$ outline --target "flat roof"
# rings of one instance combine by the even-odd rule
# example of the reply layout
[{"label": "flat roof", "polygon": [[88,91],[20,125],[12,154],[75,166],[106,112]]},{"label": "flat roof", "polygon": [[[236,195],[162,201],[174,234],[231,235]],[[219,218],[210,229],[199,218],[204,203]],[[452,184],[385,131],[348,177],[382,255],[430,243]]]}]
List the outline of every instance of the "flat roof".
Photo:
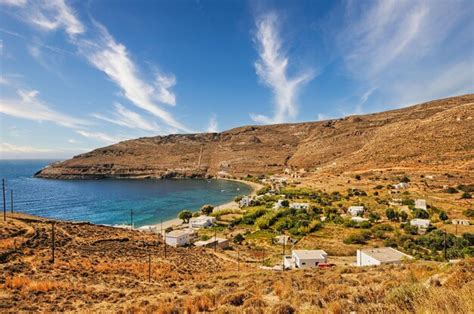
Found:
[{"label": "flat roof", "polygon": [[412,259],[413,257],[397,250],[389,247],[385,247],[381,248],[377,248],[365,249],[359,250],[362,252],[381,262],[391,262],[400,261],[405,258],[406,259]]},{"label": "flat roof", "polygon": [[177,237],[185,235],[189,235],[193,233],[192,231],[188,230],[173,230],[167,233],[166,232],[166,236],[175,237]]},{"label": "flat roof", "polygon": [[327,254],[325,251],[321,250],[294,250],[293,249],[292,254],[294,254],[300,259],[318,259],[323,258],[327,256]]}]

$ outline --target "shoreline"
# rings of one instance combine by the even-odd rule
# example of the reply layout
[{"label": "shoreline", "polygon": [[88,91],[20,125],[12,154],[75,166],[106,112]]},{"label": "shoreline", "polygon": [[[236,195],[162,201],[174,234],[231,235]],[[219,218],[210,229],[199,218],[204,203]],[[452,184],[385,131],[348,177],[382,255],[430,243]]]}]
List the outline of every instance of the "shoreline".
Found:
[{"label": "shoreline", "polygon": [[[255,196],[257,191],[265,185],[257,183],[239,179],[219,178],[214,179],[217,180],[225,180],[239,182],[248,185],[251,189],[250,196]],[[170,227],[178,227],[184,225],[182,221],[178,218],[173,218],[175,219],[170,219],[162,222],[162,226],[163,230]],[[214,207],[214,210],[231,209],[239,209],[238,205],[232,200],[228,202]],[[153,224],[149,226],[143,226],[139,228],[146,227],[155,229],[156,230],[161,230],[161,223]],[[147,230],[146,228],[143,230]]]}]

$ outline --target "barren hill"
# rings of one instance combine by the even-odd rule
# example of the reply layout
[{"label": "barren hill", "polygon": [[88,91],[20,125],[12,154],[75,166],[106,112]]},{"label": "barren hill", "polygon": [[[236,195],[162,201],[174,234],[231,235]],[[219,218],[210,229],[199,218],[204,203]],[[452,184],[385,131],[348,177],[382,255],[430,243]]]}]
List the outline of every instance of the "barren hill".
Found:
[{"label": "barren hill", "polygon": [[366,115],[353,116],[328,121],[260,126],[245,126],[218,133],[191,134],[160,136],[125,141],[76,156],[69,160],[53,164],[39,172],[37,176],[47,178],[104,178],[109,177],[138,178],[185,177],[222,175],[237,176],[280,173],[286,168],[311,170],[320,169],[338,172],[393,167],[412,167],[434,169],[474,170],[474,94],[433,101],[401,109]]}]

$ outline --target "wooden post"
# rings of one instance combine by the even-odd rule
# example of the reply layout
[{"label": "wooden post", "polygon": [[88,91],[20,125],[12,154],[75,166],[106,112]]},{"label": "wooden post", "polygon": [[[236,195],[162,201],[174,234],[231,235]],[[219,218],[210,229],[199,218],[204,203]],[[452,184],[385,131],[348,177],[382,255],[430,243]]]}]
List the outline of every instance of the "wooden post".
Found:
[{"label": "wooden post", "polygon": [[446,230],[444,233],[444,257],[446,261],[447,259],[447,249],[446,234]]},{"label": "wooden post", "polygon": [[237,249],[237,261],[238,271],[240,271],[240,252],[238,248]]},{"label": "wooden post", "polygon": [[164,245],[164,256],[166,260],[167,254],[167,248],[166,250],[167,246],[165,242]]},{"label": "wooden post", "polygon": [[6,221],[6,204],[5,187],[5,179],[2,179],[3,196],[3,203],[4,217],[4,221]]},{"label": "wooden post", "polygon": [[51,248],[52,252],[51,263],[54,263],[55,259],[55,223],[53,220],[52,225],[52,235]]},{"label": "wooden post", "polygon": [[217,232],[215,229],[215,237],[214,241],[215,239],[215,243],[214,246],[216,252],[217,250]]},{"label": "wooden post", "polygon": [[151,252],[149,249],[148,254],[148,281],[151,282]]},{"label": "wooden post", "polygon": [[13,215],[14,201],[13,194],[13,190],[11,190],[11,212]]},{"label": "wooden post", "polygon": [[285,262],[284,264],[285,260],[285,240],[282,241],[283,252],[282,257],[283,255],[282,260],[282,271],[286,270],[285,269]]}]

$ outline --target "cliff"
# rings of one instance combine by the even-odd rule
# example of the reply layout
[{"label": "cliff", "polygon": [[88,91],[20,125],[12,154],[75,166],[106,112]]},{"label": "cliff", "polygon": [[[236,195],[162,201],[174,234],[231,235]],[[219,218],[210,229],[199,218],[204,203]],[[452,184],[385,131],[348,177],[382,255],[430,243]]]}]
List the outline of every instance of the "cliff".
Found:
[{"label": "cliff", "polygon": [[149,137],[125,141],[76,156],[69,160],[52,164],[35,175],[43,178],[136,178],[197,177],[224,175],[239,176],[281,173],[286,168],[312,170],[319,169],[338,172],[393,167],[419,167],[441,169],[474,170],[474,94],[460,96],[433,101],[401,109],[366,115],[350,116],[345,118],[318,122],[240,127],[220,133],[187,134]]}]

